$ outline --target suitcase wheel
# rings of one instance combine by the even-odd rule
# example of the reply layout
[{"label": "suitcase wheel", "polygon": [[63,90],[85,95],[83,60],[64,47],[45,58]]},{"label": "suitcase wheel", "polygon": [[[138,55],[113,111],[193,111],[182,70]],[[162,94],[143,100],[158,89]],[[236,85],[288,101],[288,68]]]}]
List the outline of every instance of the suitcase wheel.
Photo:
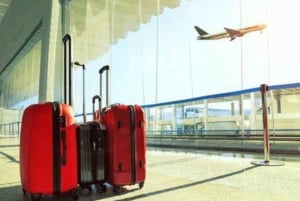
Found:
[{"label": "suitcase wheel", "polygon": [[72,199],[74,200],[78,200],[79,198],[78,193],[77,195],[77,190],[75,189],[74,188],[71,192]]},{"label": "suitcase wheel", "polygon": [[85,196],[89,196],[91,193],[91,189],[92,191],[91,186],[81,186],[79,190],[80,195]]},{"label": "suitcase wheel", "polygon": [[144,182],[140,182],[139,184],[139,188],[142,189],[144,185]]},{"label": "suitcase wheel", "polygon": [[102,184],[98,184],[97,186],[96,184],[97,191],[100,193],[104,193],[108,190],[107,189],[106,185]]},{"label": "suitcase wheel", "polygon": [[41,195],[39,194],[31,194],[31,200],[34,201],[41,201]]},{"label": "suitcase wheel", "polygon": [[22,189],[23,195],[26,195],[26,191],[23,187]]},{"label": "suitcase wheel", "polygon": [[119,186],[113,186],[113,192],[117,195],[121,193],[121,187]]}]

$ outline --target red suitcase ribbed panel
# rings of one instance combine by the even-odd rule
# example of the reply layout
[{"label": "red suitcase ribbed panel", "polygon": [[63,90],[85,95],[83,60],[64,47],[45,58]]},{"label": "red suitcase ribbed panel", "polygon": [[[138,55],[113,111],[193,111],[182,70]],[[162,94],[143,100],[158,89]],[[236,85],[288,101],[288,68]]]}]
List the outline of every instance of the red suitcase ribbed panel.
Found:
[{"label": "red suitcase ribbed panel", "polygon": [[133,184],[132,181],[133,173],[135,178],[135,183],[141,182],[145,180],[145,172],[146,168],[145,155],[146,150],[145,137],[145,123],[144,114],[142,108],[138,106],[135,106],[135,123],[134,121],[135,132],[134,147],[135,167],[133,167],[132,162],[133,158],[132,151],[131,126],[131,117],[130,110],[128,105],[116,105],[111,107],[103,114],[101,119],[106,126],[107,130],[107,145],[106,143],[107,150],[107,161],[108,183],[115,185],[128,185]]},{"label": "red suitcase ribbed panel", "polygon": [[22,185],[24,189],[29,192],[34,193],[39,193],[41,192],[49,194],[53,193],[53,162],[52,160],[53,156],[52,117],[52,106],[49,104],[39,104],[30,106],[25,110],[22,120],[21,132],[20,151],[20,157],[21,179]]}]

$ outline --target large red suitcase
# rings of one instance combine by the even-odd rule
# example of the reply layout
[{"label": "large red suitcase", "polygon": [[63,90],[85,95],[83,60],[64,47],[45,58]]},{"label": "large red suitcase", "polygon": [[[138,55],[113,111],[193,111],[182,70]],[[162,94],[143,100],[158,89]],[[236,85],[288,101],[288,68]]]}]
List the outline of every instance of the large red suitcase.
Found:
[{"label": "large red suitcase", "polygon": [[[63,103],[53,102],[34,104],[26,108],[23,114],[21,128],[20,151],[20,171],[21,181],[24,193],[29,193],[33,200],[41,200],[41,195],[54,195],[70,191],[74,200],[78,198],[76,191],[78,183],[77,144],[75,118],[74,120],[73,110],[71,106],[72,102],[72,90],[71,86],[72,82],[71,69],[72,64],[71,55],[71,36],[67,34],[63,39],[64,45],[64,101],[69,103],[69,105]],[[67,82],[69,83],[67,88]],[[67,91],[69,95],[67,97]]]},{"label": "large red suitcase", "polygon": [[74,199],[78,198],[75,191],[78,183],[77,172],[77,157],[76,128],[74,124],[74,117],[72,108],[68,105],[54,102],[52,103],[43,103],[31,105],[25,110],[22,118],[20,146],[20,165],[21,181],[24,193],[26,192],[31,194],[33,200],[39,200],[42,194],[51,195],[70,191]]},{"label": "large red suitcase", "polygon": [[101,115],[101,121],[106,125],[107,131],[106,149],[107,171],[107,182],[113,185],[113,191],[117,194],[121,192],[121,186],[139,184],[140,189],[143,187],[146,175],[146,156],[145,123],[144,112],[142,108],[136,105],[135,106],[129,105],[117,104],[106,108],[104,112]]}]

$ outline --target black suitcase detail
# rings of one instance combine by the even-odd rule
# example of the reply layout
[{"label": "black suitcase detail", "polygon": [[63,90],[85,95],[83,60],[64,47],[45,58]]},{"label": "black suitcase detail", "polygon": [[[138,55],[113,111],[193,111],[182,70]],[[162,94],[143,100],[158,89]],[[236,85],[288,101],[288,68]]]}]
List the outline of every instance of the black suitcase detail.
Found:
[{"label": "black suitcase detail", "polygon": [[[83,67],[83,118],[83,123],[77,125],[76,131],[77,135],[78,161],[78,166],[79,193],[84,196],[88,196],[91,192],[91,185],[96,184],[97,191],[101,193],[106,191],[106,186],[104,185],[106,178],[105,148],[105,138],[106,132],[105,128],[102,123],[96,121],[86,122],[85,101],[85,84],[84,73],[85,69],[84,65],[77,62],[74,63]],[[97,98],[100,106],[101,102],[101,97],[95,96],[93,99],[93,112],[96,108],[94,106]]]},{"label": "black suitcase detail", "polygon": [[81,195],[88,196],[91,192],[91,185],[96,184],[97,189],[100,193],[106,191],[106,186],[104,185],[106,177],[105,162],[105,138],[104,140],[105,135],[105,131],[98,122],[87,122],[89,123],[82,124],[77,127],[78,151],[79,149],[78,157],[78,161],[79,167],[78,176],[80,188],[79,191]]}]

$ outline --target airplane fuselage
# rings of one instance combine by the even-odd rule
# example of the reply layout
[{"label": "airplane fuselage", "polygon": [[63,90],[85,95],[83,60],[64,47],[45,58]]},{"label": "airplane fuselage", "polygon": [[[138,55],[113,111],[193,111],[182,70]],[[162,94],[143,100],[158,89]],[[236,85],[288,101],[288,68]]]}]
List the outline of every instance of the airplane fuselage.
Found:
[{"label": "airplane fuselage", "polygon": [[265,27],[266,29],[266,25],[262,24],[258,25],[257,25],[244,28],[240,29],[240,32],[244,34],[247,33],[256,31],[260,31],[264,29]]},{"label": "airplane fuselage", "polygon": [[232,29],[224,27],[224,28],[226,32],[223,32],[215,34],[209,34],[200,28],[196,26],[195,27],[195,28],[199,35],[197,39],[200,40],[213,40],[225,38],[231,38],[230,41],[231,41],[238,37],[241,37],[250,32],[258,31],[262,31],[265,27],[266,29],[266,25],[262,24],[258,24],[258,25],[247,27],[239,29]]}]

